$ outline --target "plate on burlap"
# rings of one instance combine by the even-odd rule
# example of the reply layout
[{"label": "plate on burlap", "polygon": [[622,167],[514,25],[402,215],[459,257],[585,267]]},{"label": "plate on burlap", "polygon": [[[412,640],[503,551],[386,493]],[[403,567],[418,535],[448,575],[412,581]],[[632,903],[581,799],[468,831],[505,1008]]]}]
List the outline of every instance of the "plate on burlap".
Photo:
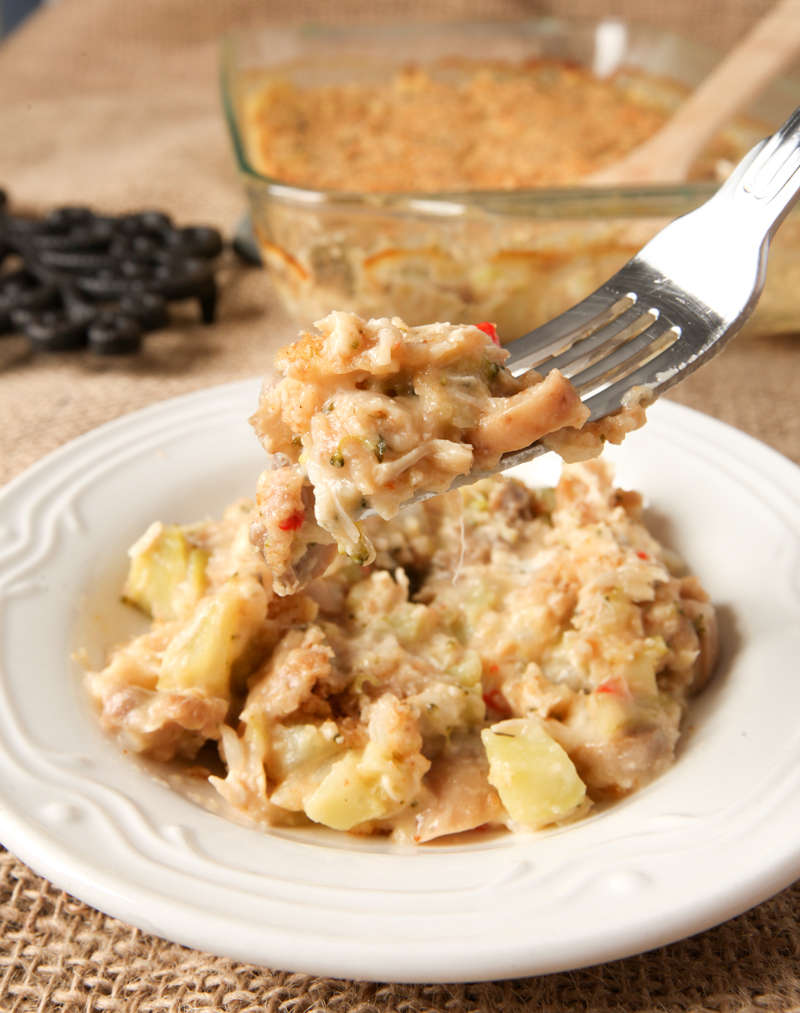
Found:
[{"label": "plate on burlap", "polygon": [[176,792],[170,773],[137,764],[103,733],[81,685],[81,667],[69,657],[81,645],[96,664],[106,646],[126,631],[117,592],[126,566],[125,550],[154,518],[184,522],[219,513],[228,501],[253,491],[263,455],[245,420],[256,404],[259,383],[249,380],[168,401],[95,430],[46,458],[0,492],[0,841],[38,872],[87,903],[154,934],[200,949],[269,967],[339,977],[421,982],[494,979],[573,968],[633,954],[707,928],[766,899],[800,874],[800,468],[736,430],[670,402],[656,404],[647,427],[613,452],[619,482],[645,492],[657,534],[685,557],[719,607],[724,655],[712,683],[692,707],[675,766],[651,786],[569,827],[530,835],[497,835],[409,850],[319,830],[266,832],[227,820],[190,788]]}]

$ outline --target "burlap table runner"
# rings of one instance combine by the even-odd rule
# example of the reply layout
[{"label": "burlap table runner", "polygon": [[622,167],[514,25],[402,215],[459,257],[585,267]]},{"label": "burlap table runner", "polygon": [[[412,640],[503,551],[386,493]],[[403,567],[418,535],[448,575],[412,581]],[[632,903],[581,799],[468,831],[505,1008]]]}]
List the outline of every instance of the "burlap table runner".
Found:
[{"label": "burlap table runner", "polygon": [[[767,6],[762,0],[472,0],[298,0],[290,6],[271,0],[66,0],[36,16],[0,48],[0,185],[8,189],[15,208],[42,212],[60,203],[85,203],[109,213],[159,206],[181,223],[208,222],[230,233],[244,206],[232,166],[216,94],[215,39],[226,29],[273,20],[513,18],[553,13],[581,18],[612,14],[645,20],[721,46],[732,43]],[[330,1010],[360,1013],[395,1010],[405,1013],[546,1010],[800,1010],[800,884],[712,931],[644,955],[585,970],[525,980],[465,986],[384,985],[337,981],[246,966],[170,944],[98,913],[56,889],[6,853],[0,855],[0,1009],[86,1011],[285,1011]],[[166,330],[148,338],[142,355],[125,361],[99,361],[84,353],[35,357],[18,336],[0,339],[0,484],[73,436],[128,411],[185,391],[263,372],[275,349],[297,330],[278,306],[263,275],[230,259],[223,270],[219,323],[202,328],[189,308]],[[674,398],[739,426],[800,463],[800,420],[793,392],[800,390],[800,342],[788,337],[744,339],[677,389]]]}]

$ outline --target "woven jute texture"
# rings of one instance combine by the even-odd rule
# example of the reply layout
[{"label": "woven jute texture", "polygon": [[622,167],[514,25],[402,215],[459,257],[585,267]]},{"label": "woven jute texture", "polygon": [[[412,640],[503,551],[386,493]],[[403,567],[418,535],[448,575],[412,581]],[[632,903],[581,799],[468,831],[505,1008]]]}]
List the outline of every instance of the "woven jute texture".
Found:
[{"label": "woven jute texture", "polygon": [[[0,185],[8,190],[15,208],[43,212],[58,204],[85,204],[110,213],[162,207],[181,224],[207,222],[230,234],[243,209],[216,94],[216,39],[222,31],[275,21],[512,19],[550,14],[578,18],[612,15],[641,20],[723,48],[736,40],[769,5],[759,0],[428,0],[65,0],[36,16],[0,47]],[[128,1012],[173,1011],[382,1013],[572,1011],[800,1010],[800,884],[709,932],[644,955],[574,972],[517,981],[461,986],[356,983],[255,968],[182,948],[113,920],[59,891],[7,853],[0,854],[0,1012],[59,1010]],[[35,357],[20,337],[0,339],[0,484],[66,441],[114,417],[173,395],[265,371],[275,349],[293,337],[297,328],[279,307],[263,274],[229,258],[222,269],[219,320],[203,328],[193,307],[182,308],[168,329],[148,338],[142,355],[123,361],[101,361],[82,353]],[[800,337],[787,336],[736,341],[725,354],[680,385],[672,396],[754,435],[800,463]]]}]

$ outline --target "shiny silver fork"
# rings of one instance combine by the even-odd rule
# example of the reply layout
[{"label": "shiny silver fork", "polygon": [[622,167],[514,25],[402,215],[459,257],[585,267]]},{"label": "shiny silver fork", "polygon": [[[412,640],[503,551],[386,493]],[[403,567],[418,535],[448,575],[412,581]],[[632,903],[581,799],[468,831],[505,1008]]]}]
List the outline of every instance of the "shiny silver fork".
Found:
[{"label": "shiny silver fork", "polygon": [[[516,376],[532,367],[544,373],[555,367],[570,379],[595,420],[622,408],[624,395],[634,387],[648,388],[653,400],[720,352],[751,315],[764,285],[769,243],[800,194],[800,109],[773,135],[750,151],[714,196],[701,207],[669,224],[601,288],[560,316],[506,346],[511,355],[505,364]],[[519,451],[503,455],[495,473],[540,456],[546,449],[538,442]],[[452,484],[470,483],[480,476],[474,472]]]}]

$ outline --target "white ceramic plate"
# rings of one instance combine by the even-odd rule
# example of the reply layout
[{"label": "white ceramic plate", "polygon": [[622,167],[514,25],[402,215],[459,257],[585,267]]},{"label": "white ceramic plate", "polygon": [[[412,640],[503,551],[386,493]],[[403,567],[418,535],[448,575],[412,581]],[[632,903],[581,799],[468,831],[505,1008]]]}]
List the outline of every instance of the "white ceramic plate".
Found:
[{"label": "white ceramic plate", "polygon": [[267,833],[235,824],[191,801],[135,763],[102,733],[83,693],[79,669],[68,656],[83,641],[95,656],[118,633],[127,611],[116,603],[127,547],[154,518],[187,521],[218,513],[228,501],[253,489],[263,456],[245,421],[257,401],[258,383],[250,380],[179,398],[113,422],[65,446],[11,483],[0,496],[0,840],[37,871],[80,899],[145,930],[199,949],[271,967],[342,977],[421,982],[494,979],[573,968],[639,952],[707,928],[765,899],[800,876],[800,470],[775,452],[716,421],[666,401],[654,407],[647,427],[614,453],[620,482],[645,492],[659,533],[691,562],[720,609],[725,654],[713,683],[694,706],[676,767],[647,789],[571,827],[539,835],[491,837],[472,843],[404,851],[382,843],[352,841],[321,830]]}]

